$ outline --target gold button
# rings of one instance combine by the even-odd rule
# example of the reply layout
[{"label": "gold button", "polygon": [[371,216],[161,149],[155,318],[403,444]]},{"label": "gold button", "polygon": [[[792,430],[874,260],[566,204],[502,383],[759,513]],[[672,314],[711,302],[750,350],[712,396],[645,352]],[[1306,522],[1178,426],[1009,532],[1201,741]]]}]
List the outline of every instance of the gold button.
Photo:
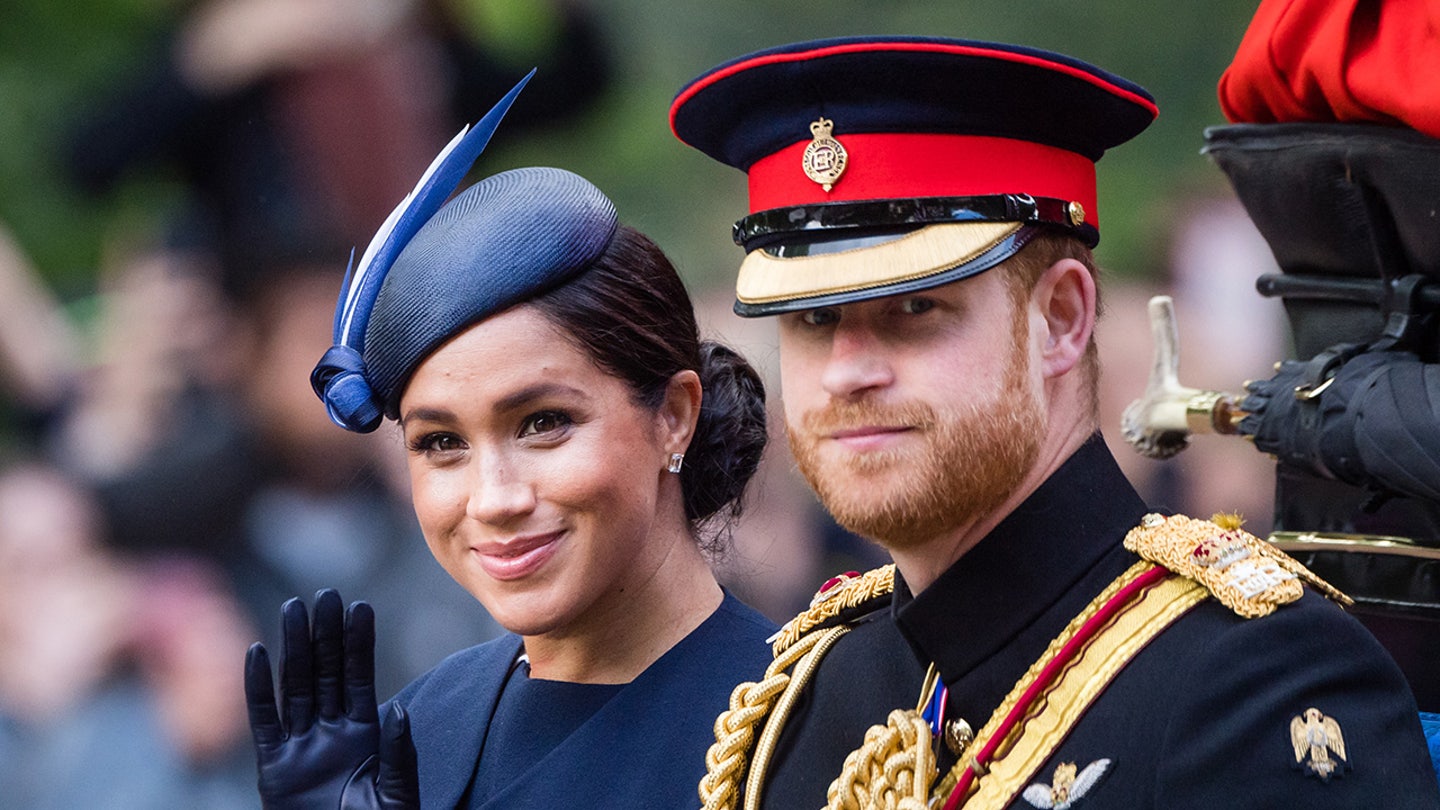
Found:
[{"label": "gold button", "polygon": [[944,739],[947,747],[954,756],[960,757],[974,738],[974,733],[972,728],[965,720],[956,718],[946,721],[944,725]]}]

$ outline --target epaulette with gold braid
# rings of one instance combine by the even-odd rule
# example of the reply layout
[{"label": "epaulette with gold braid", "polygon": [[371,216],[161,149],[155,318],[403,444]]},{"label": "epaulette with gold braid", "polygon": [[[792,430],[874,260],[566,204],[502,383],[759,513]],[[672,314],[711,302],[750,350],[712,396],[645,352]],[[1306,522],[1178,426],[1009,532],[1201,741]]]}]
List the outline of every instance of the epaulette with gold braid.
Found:
[{"label": "epaulette with gold braid", "polygon": [[853,572],[842,574],[827,581],[812,598],[809,608],[786,623],[773,639],[773,654],[777,657],[802,637],[815,630],[848,621],[876,608],[880,600],[887,599],[894,589],[894,564],[889,564],[861,574]]},{"label": "epaulette with gold braid", "polygon": [[1277,548],[1240,528],[1240,519],[1232,515],[1216,515],[1209,522],[1180,515],[1168,516],[1152,513],[1126,535],[1124,546],[1144,559],[1204,585],[1216,599],[1242,617],[1253,618],[1269,615],[1277,606],[1298,600],[1303,592],[1303,583],[1307,583],[1331,599],[1345,605],[1353,604],[1351,599]]}]

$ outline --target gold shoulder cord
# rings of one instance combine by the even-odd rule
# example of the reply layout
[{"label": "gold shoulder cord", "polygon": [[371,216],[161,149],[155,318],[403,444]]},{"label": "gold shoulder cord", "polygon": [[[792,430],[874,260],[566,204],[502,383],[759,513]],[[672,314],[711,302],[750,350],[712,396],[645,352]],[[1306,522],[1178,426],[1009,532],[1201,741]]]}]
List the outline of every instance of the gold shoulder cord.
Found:
[{"label": "gold shoulder cord", "polygon": [[937,775],[936,755],[931,743],[931,729],[918,710],[897,710],[891,711],[885,726],[875,725],[867,731],[862,746],[847,756],[840,775],[828,788],[826,810],[867,810],[871,808],[902,810],[926,810],[928,789]]},{"label": "gold shoulder cord", "polygon": [[805,688],[824,656],[838,639],[850,629],[842,625],[829,628],[816,634],[817,639],[810,651],[801,660],[773,712],[768,719],[756,749],[755,760],[750,770],[746,786],[745,810],[758,810],[765,777],[771,757],[790,712],[799,695]]},{"label": "gold shoulder cord", "polygon": [[[851,628],[845,623],[814,630],[843,611],[893,591],[894,565],[888,565],[854,578],[840,577],[836,586],[817,594],[808,610],[794,618],[777,634],[773,646],[775,657],[760,681],[741,683],[732,692],[729,709],[716,718],[714,729],[716,741],[706,753],[707,773],[701,778],[698,791],[704,810],[733,810],[738,805],[740,779],[746,780],[745,807],[750,810],[759,806],[768,765],[791,709],[829,649]],[[754,745],[756,759],[747,772],[746,761]],[[766,721],[757,746],[755,728]],[[793,666],[794,674],[786,672]]]}]

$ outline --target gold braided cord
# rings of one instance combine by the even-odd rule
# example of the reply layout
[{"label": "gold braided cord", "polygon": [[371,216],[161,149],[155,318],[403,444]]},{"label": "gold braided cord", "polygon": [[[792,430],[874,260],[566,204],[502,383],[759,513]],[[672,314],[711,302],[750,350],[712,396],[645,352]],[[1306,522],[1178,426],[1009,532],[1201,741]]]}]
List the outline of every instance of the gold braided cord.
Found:
[{"label": "gold braided cord", "polygon": [[817,626],[835,617],[844,609],[857,607],[873,599],[894,592],[894,564],[888,564],[858,576],[829,592],[817,595],[810,608],[795,617],[782,628],[773,644],[774,655],[778,656]]},{"label": "gold braided cord", "polygon": [[796,666],[789,682],[770,715],[756,747],[756,753],[748,775],[745,794],[745,810],[758,810],[768,766],[781,733],[798,696],[806,687],[820,663],[829,650],[850,628],[841,624],[816,634],[817,640]]},{"label": "gold braided cord", "polygon": [[708,750],[706,756],[707,772],[700,781],[698,789],[704,810],[733,810],[738,805],[740,777],[745,771],[746,759],[755,739],[755,727],[769,712],[774,702],[784,691],[791,679],[785,671],[820,642],[825,634],[817,634],[802,639],[773,660],[760,681],[740,683],[732,692],[729,708],[716,719],[714,726],[716,741]]},{"label": "gold braided cord", "polygon": [[929,785],[935,780],[937,767],[928,723],[915,710],[897,710],[891,712],[884,726],[872,726],[867,732],[861,747],[847,756],[840,775],[828,788],[826,810],[926,810]]}]

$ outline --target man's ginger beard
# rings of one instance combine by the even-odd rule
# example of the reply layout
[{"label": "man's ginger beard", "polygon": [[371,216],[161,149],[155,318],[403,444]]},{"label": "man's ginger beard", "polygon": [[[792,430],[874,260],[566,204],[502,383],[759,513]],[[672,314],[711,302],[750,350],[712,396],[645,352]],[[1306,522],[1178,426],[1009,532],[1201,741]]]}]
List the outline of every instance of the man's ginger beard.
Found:
[{"label": "man's ginger beard", "polygon": [[[956,528],[966,526],[1000,506],[1020,484],[1037,459],[1045,420],[1036,395],[1026,382],[1028,361],[1024,309],[1019,309],[1009,365],[995,395],[987,400],[938,410],[923,402],[883,405],[866,400],[830,403],[826,408],[804,414],[800,426],[788,424],[787,438],[800,470],[836,521],[849,531],[871,539],[892,550],[915,547]],[[821,458],[821,446],[834,431],[868,425],[909,426],[924,442],[924,446],[855,454],[836,446],[831,449],[845,454],[841,460],[826,465]]]}]

